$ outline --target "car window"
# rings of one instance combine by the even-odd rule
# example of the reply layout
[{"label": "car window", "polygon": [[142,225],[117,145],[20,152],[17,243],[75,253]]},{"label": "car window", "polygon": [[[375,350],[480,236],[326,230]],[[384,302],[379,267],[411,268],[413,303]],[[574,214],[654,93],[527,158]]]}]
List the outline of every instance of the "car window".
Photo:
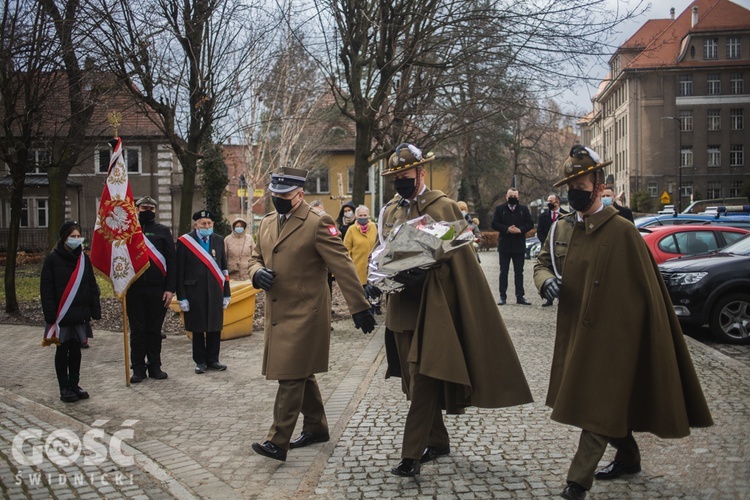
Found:
[{"label": "car window", "polygon": [[719,245],[713,231],[687,231],[674,234],[676,240],[679,253],[690,255],[703,253],[716,250]]},{"label": "car window", "polygon": [[673,235],[670,234],[658,242],[658,248],[662,251],[668,253],[676,253],[674,254],[680,253],[677,248],[677,244]]},{"label": "car window", "polygon": [[726,231],[722,233],[727,245],[731,244],[737,241],[743,237],[745,235],[742,233],[738,233]]}]

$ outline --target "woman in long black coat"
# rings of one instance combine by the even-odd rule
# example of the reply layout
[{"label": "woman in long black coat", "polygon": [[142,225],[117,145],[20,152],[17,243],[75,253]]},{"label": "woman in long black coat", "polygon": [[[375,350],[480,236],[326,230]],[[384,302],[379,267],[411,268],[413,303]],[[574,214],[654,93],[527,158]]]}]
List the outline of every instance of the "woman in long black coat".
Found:
[{"label": "woman in long black coat", "polygon": [[[40,286],[41,302],[46,325],[45,338],[42,345],[56,344],[55,365],[62,401],[71,402],[89,398],[89,394],[79,386],[81,362],[81,345],[86,342],[87,336],[91,331],[90,319],[101,319],[100,291],[96,281],[90,260],[82,251],[82,241],[81,227],[76,221],[65,221],[61,227],[59,233],[60,239],[43,264]],[[70,291],[66,296],[66,289],[70,283]],[[74,278],[80,274],[80,281]]]}]

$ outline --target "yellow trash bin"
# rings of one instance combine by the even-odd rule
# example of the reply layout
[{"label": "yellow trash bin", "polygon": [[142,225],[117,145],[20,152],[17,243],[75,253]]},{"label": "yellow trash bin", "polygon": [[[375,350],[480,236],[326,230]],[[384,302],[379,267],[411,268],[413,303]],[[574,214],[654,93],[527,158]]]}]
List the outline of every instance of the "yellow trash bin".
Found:
[{"label": "yellow trash bin", "polygon": [[[223,327],[221,334],[221,340],[226,340],[241,337],[248,336],[252,334],[256,295],[260,290],[253,287],[250,281],[230,281],[231,299],[229,306],[224,310]],[[180,311],[179,304],[175,294],[169,307],[174,311],[180,313],[181,320],[184,326],[184,313]],[[185,331],[186,335],[192,339],[192,332]]]}]

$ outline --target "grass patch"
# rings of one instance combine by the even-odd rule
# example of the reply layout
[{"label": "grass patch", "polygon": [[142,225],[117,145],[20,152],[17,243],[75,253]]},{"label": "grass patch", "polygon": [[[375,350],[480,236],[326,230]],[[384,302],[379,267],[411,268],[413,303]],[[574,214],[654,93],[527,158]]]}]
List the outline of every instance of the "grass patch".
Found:
[{"label": "grass patch", "polygon": [[[16,269],[16,297],[19,302],[26,301],[38,301],[40,298],[40,285],[41,263],[19,265]],[[110,282],[95,272],[97,282],[101,291],[101,298],[114,298],[114,293]],[[6,298],[4,281],[0,287],[0,301],[5,303]]]}]

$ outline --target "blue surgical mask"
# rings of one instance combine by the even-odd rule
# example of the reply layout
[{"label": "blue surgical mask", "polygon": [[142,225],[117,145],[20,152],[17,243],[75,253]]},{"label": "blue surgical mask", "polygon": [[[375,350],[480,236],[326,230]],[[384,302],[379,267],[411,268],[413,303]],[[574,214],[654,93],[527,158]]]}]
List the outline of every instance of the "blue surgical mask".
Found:
[{"label": "blue surgical mask", "polygon": [[199,236],[203,237],[207,237],[212,235],[213,233],[213,229],[212,227],[210,228],[201,228],[198,230]]},{"label": "blue surgical mask", "polygon": [[605,207],[610,206],[613,204],[613,198],[608,196],[601,198],[602,203]]},{"label": "blue surgical mask", "polygon": [[464,210],[461,210],[461,214],[465,217],[467,214],[468,213]]},{"label": "blue surgical mask", "polygon": [[69,248],[74,249],[75,249],[82,245],[84,238],[82,237],[78,238],[74,237],[68,237],[66,240],[66,244]]},{"label": "blue surgical mask", "polygon": [[245,228],[241,226],[236,226],[234,230],[237,234],[243,234],[245,230]]}]

